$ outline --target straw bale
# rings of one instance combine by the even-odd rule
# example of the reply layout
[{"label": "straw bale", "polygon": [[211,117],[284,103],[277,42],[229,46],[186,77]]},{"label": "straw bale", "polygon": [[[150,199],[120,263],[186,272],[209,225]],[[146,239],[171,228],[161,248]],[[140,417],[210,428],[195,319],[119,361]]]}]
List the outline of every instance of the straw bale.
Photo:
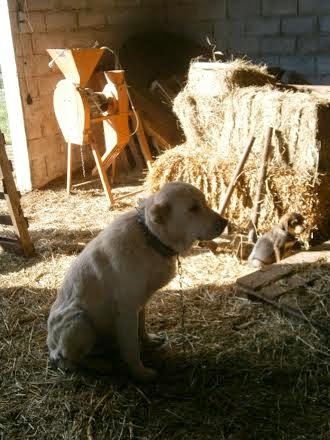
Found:
[{"label": "straw bale", "polygon": [[256,141],[251,154],[258,160],[263,146],[265,129],[269,126],[274,128],[272,143],[273,148],[272,163],[278,165],[288,164],[308,179],[318,170],[320,149],[330,149],[329,140],[319,140],[319,108],[329,111],[328,100],[305,91],[300,91],[276,85],[275,78],[267,74],[265,66],[257,66],[242,60],[237,60],[231,63],[192,63],[189,72],[187,84],[174,101],[173,108],[182,125],[188,144],[201,146],[201,148],[211,148],[225,160],[237,160],[249,135],[254,134]]},{"label": "straw bale", "polygon": [[181,180],[194,184],[204,192],[209,203],[214,209],[218,209],[248,138],[253,134],[256,139],[250,156],[230,201],[226,214],[239,230],[246,231],[250,222],[266,128],[273,127],[272,147],[259,223],[261,232],[270,228],[285,211],[294,210],[305,214],[311,230],[318,229],[322,237],[328,235],[330,228],[328,214],[330,207],[328,192],[330,181],[330,154],[330,145],[326,130],[330,117],[328,101],[309,92],[278,86],[274,77],[268,74],[265,66],[257,66],[243,60],[236,60],[230,63],[191,63],[187,84],[174,101],[174,109],[180,120],[187,139],[186,143],[168,151],[158,158],[146,180],[147,189],[154,191],[167,181]]},{"label": "straw bale", "polygon": [[[329,219],[330,203],[328,195],[328,190],[330,186],[330,173],[320,174],[316,180],[312,178],[308,180],[287,165],[281,165],[271,164],[268,169],[264,198],[261,206],[260,223],[260,231],[262,232],[270,228],[284,212],[291,210],[300,212],[304,214],[308,222],[310,230],[318,229],[324,236],[329,228]],[[155,161],[153,168],[146,179],[146,187],[151,191],[157,191],[164,183],[175,180],[181,180],[195,185],[204,193],[209,204],[215,209],[219,208],[237,164],[233,161],[227,161],[222,158],[220,153],[216,153],[209,148],[201,149],[184,144],[166,152]],[[226,212],[227,217],[242,231],[248,229],[257,183],[259,163],[250,158],[240,176]]]}]

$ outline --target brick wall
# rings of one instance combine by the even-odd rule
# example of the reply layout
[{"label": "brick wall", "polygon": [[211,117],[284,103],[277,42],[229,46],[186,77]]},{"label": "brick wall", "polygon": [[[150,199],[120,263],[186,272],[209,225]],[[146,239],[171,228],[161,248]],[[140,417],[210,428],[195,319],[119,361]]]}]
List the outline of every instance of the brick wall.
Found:
[{"label": "brick wall", "polygon": [[[31,0],[27,1],[32,28],[25,22],[18,26],[15,0],[8,0],[11,12],[11,18],[26,128],[33,186],[39,187],[66,171],[65,145],[52,112],[52,98],[55,85],[62,75],[49,70],[46,49],[51,48],[89,46],[96,40],[115,49],[131,34],[137,31],[153,27],[181,32],[205,43],[205,36],[210,35],[215,39],[218,49],[239,55],[245,55],[258,62],[263,61],[273,66],[278,66],[304,74],[308,80],[314,83],[330,83],[330,0],[46,0]],[[32,105],[27,103],[28,93],[33,99]],[[74,159],[79,163],[79,150]]]}]

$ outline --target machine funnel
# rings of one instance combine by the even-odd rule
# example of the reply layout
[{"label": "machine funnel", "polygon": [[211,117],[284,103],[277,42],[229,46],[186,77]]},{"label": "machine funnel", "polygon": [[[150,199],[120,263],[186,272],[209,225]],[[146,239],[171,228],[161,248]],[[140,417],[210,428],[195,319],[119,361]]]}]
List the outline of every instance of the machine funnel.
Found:
[{"label": "machine funnel", "polygon": [[51,63],[55,63],[61,71],[67,80],[81,87],[85,87],[93,73],[95,68],[105,49],[97,48],[77,48],[75,49],[48,49],[47,51],[52,59]]}]

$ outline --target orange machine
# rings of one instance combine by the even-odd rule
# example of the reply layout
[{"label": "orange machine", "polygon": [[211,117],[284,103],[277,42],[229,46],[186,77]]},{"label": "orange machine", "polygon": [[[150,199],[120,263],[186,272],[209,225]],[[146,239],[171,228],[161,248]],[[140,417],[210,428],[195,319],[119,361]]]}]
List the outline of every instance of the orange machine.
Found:
[{"label": "orange machine", "polygon": [[[150,169],[152,158],[143,130],[142,125],[138,120],[137,114],[131,107],[123,70],[112,70],[95,73],[95,69],[106,48],[79,48],[75,49],[49,49],[48,52],[52,59],[51,63],[55,63],[66,78],[58,82],[54,94],[54,108],[56,117],[66,142],[68,143],[67,173],[67,190],[69,194],[72,186],[72,145],[90,145],[96,165],[93,171],[94,176],[98,171],[106,195],[110,205],[114,202],[110,184],[106,172],[110,165],[114,167],[116,158],[128,143],[131,135],[129,121],[132,117],[137,126],[136,130],[142,153]],[[93,133],[93,126],[97,123],[103,123],[103,127],[105,143],[105,151],[102,157],[97,147]],[[94,73],[97,80],[93,83],[102,84],[99,91],[86,87]]]}]

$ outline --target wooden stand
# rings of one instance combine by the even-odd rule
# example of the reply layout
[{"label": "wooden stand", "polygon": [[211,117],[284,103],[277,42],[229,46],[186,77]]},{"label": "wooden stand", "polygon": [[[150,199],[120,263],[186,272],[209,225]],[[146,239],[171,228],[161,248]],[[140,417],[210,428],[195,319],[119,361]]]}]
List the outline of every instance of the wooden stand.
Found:
[{"label": "wooden stand", "polygon": [[13,225],[17,238],[13,239],[5,237],[0,237],[0,244],[5,248],[14,250],[16,248],[20,245],[25,256],[31,256],[34,252],[34,247],[29,236],[27,219],[24,217],[20,202],[20,195],[16,188],[15,182],[12,173],[11,163],[8,159],[5,149],[5,141],[3,135],[0,130],[0,179],[2,180],[3,192],[0,192],[0,199],[6,200],[8,208],[9,215],[0,215],[0,224],[7,225]]},{"label": "wooden stand", "polygon": [[[54,104],[56,116],[68,144],[67,167],[67,194],[71,192],[72,184],[72,145],[85,145],[90,146],[96,166],[92,169],[92,176],[99,176],[110,207],[115,202],[107,174],[107,169],[112,166],[112,180],[116,171],[116,159],[130,142],[132,128],[137,137],[141,152],[149,169],[151,168],[152,157],[144,130],[142,119],[134,109],[130,101],[126,84],[124,78],[124,71],[104,71],[105,77],[111,90],[116,89],[117,99],[108,98],[112,106],[110,110],[102,113],[92,114],[91,106],[95,101],[89,100],[83,88],[79,89],[68,80],[63,80],[58,83],[54,95]],[[96,144],[92,128],[97,124],[102,124],[105,144],[105,150],[102,156]],[[103,87],[103,90],[107,90],[104,84],[99,83],[98,89]]]},{"label": "wooden stand", "polygon": [[[89,145],[92,151],[96,166],[92,169],[92,175],[94,176],[98,174],[101,180],[102,185],[110,207],[115,201],[107,174],[107,169],[112,165],[112,175],[114,178],[116,167],[116,159],[130,141],[129,136],[125,141],[127,142],[118,144],[113,149],[106,151],[102,157],[91,135],[87,145]],[[131,110],[129,116],[133,121],[133,125],[137,126],[136,133],[142,154],[149,170],[150,170],[153,159],[146,137],[142,121],[137,112],[134,114]],[[68,143],[67,162],[67,193],[70,194],[72,186],[72,143]],[[106,122],[104,133],[107,143],[107,137]],[[138,118],[138,122],[134,119]]]}]

